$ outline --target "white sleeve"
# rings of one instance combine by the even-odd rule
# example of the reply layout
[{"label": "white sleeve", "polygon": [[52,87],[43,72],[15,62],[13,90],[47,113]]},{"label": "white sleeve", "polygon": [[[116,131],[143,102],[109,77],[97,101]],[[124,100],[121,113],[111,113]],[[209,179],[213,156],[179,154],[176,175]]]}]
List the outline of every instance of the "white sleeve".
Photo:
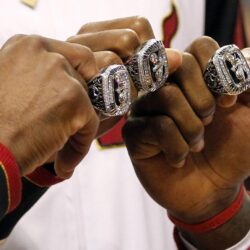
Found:
[{"label": "white sleeve", "polygon": [[[249,230],[246,236],[239,242],[235,245],[231,247],[226,249],[227,250],[247,250],[250,246],[250,230]],[[185,239],[181,234],[180,232],[179,235],[184,244],[188,250],[199,250],[196,248]]]}]

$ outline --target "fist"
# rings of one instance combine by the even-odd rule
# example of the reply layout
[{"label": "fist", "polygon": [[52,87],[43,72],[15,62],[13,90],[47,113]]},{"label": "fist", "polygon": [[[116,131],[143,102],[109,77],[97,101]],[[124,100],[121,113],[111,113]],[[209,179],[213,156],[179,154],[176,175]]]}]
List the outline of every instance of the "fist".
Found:
[{"label": "fist", "polygon": [[74,168],[87,152],[92,141],[96,134],[98,126],[98,119],[89,99],[87,93],[87,86],[85,81],[95,76],[98,72],[93,53],[86,47],[37,36],[30,36],[18,35],[8,40],[0,52],[0,96],[1,100],[0,107],[0,129],[1,133],[0,138],[1,143],[5,144],[13,153],[23,175],[30,173],[38,166],[42,165],[50,156],[56,153],[55,168],[58,175],[63,178],[69,177],[72,173]]}]

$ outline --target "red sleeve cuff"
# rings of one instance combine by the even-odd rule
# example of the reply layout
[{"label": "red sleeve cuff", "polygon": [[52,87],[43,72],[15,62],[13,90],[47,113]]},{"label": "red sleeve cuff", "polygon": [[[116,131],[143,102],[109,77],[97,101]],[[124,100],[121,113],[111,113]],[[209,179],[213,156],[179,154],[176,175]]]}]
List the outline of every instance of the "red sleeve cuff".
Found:
[{"label": "red sleeve cuff", "polygon": [[[1,173],[5,178],[5,180],[0,180],[1,181],[5,182],[7,196],[7,199],[6,199],[8,203],[7,208],[7,213],[11,212],[12,211],[19,205],[21,201],[22,191],[22,187],[20,171],[18,166],[13,155],[12,154],[3,144],[0,144],[0,169]],[[0,191],[1,195],[5,196],[6,194],[2,194],[2,190]]]},{"label": "red sleeve cuff", "polygon": [[38,168],[33,172],[25,177],[27,179],[34,184],[40,187],[48,187],[52,185],[54,185],[58,183],[63,181],[65,179],[62,179],[59,177],[53,174],[42,166]]}]

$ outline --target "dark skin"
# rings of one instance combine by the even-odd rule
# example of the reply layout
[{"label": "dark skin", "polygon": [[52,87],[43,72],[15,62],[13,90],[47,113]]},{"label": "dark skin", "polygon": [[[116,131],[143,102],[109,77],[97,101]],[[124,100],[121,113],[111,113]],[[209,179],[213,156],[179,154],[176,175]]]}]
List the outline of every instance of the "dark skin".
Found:
[{"label": "dark skin", "polygon": [[72,172],[74,168],[85,155],[88,151],[90,144],[95,136],[99,123],[98,118],[88,97],[86,81],[98,74],[97,66],[92,52],[86,47],[37,36],[29,36],[19,35],[9,39],[1,49],[0,58],[0,85],[1,109],[0,114],[1,120],[0,125],[1,135],[0,141],[11,150],[20,168],[21,175],[24,175],[34,171],[36,167],[44,163],[54,152],[58,152],[55,156],[55,170],[60,177],[66,177]]},{"label": "dark skin", "polygon": [[[73,36],[68,39],[69,42],[83,45],[89,47],[94,53],[97,65],[100,70],[112,64],[123,64],[126,60],[128,58],[134,54],[138,47],[142,45],[146,41],[154,37],[153,31],[149,22],[146,18],[138,16],[129,17],[99,22],[88,23],[82,26],[77,35]],[[109,117],[100,116],[100,120],[101,120],[97,136],[98,137],[110,130],[122,117],[107,118]],[[173,72],[178,68],[181,63],[181,57],[179,52],[175,50],[167,49],[168,57],[171,65],[170,71]],[[132,99],[135,100],[138,94],[132,82],[131,83]]]},{"label": "dark skin", "polygon": [[[114,64],[122,64],[129,56],[133,55],[138,47],[147,40],[154,37],[153,32],[149,23],[144,17],[130,17],[128,18],[124,18],[101,22],[91,23],[84,25],[80,30],[77,35],[68,39],[68,42],[90,48],[93,52],[97,68],[100,70]],[[100,114],[100,112],[96,111],[99,118],[99,126],[95,138],[96,138],[106,133],[123,117],[106,117]],[[167,49],[166,52],[167,52],[170,64],[170,72],[174,72],[178,68],[181,63],[181,55],[177,50]],[[131,85],[132,99],[135,100],[138,94],[131,80]],[[73,170],[65,173],[64,178],[68,178],[73,174]],[[55,160],[55,155],[54,155],[46,162],[51,162]],[[137,30],[141,30],[146,29],[146,33],[142,32],[137,34]]]},{"label": "dark skin", "polygon": [[[213,216],[228,206],[234,199],[244,178],[248,175],[247,148],[244,141],[248,134],[248,121],[246,117],[248,109],[245,104],[248,100],[245,93],[236,104],[237,97],[227,96],[213,96],[204,83],[202,75],[208,60],[218,47],[217,43],[209,38],[201,38],[193,43],[182,56],[183,64],[174,75],[174,81],[171,86],[165,87],[154,93],[140,98],[134,105],[123,133],[136,173],[142,184],[153,199],[178,218],[189,223],[198,223]],[[150,24],[145,18],[137,17],[126,18],[84,25],[80,31],[80,36],[70,38],[70,42],[76,42],[90,47],[95,51],[110,50],[124,61],[133,53],[140,43],[154,37]],[[195,235],[188,232],[181,232],[195,245],[201,249],[215,249],[215,242],[218,249],[224,249],[236,243],[245,235],[249,228],[249,223],[245,216],[249,209],[248,198],[245,195],[245,203],[238,215],[223,227],[207,234]],[[92,38],[102,37],[102,43],[94,43]],[[109,37],[114,30],[114,39],[105,42],[105,37]]]},{"label": "dark skin", "polygon": [[[250,125],[249,112],[247,93],[239,97],[239,100],[235,103],[236,99],[224,97],[213,97],[207,88],[202,77],[202,73],[205,69],[208,60],[218,48],[218,44],[210,38],[205,37],[195,40],[183,55],[183,63],[174,76],[175,84],[161,89],[157,92],[139,99],[132,108],[131,116],[128,120],[123,132],[127,147],[137,175],[144,187],[154,200],[167,209],[170,214],[187,223],[194,224],[209,219],[230,205],[235,198],[244,179],[250,174],[250,160],[249,156],[250,144],[250,134],[248,129]],[[249,213],[250,206],[248,197],[245,193],[244,205],[238,214],[229,222],[218,229],[204,234],[196,234],[188,232],[182,232],[198,249],[224,249],[237,243],[248,231],[250,227]],[[192,145],[202,137],[205,145],[196,152],[192,152]],[[202,127],[198,120],[202,121],[209,114],[214,116],[210,124]],[[178,168],[173,168],[177,164]]]},{"label": "dark skin", "polygon": [[[248,173],[249,160],[247,156],[248,149],[247,145],[248,119],[247,95],[241,96],[236,104],[236,97],[222,97],[214,98],[203,81],[202,72],[208,60],[219,46],[209,38],[202,38],[192,44],[182,58],[173,51],[168,54],[170,59],[171,72],[175,71],[183,60],[182,65],[175,74],[172,86],[165,87],[154,93],[140,98],[135,104],[124,130],[124,137],[138,177],[151,196],[171,213],[180,219],[189,223],[195,223],[213,216],[228,206],[236,196],[241,182]],[[101,53],[109,53],[116,60],[121,62],[134,53],[135,49],[143,42],[153,37],[152,29],[145,18],[134,17],[86,25],[81,30],[82,35],[73,38],[79,40],[73,41],[90,47],[94,43],[92,48],[95,52],[95,58],[104,58]],[[186,237],[200,249],[214,249],[215,242],[218,249],[224,249],[240,240],[249,229],[249,223],[246,216],[249,212],[249,202],[246,195],[245,202],[240,212],[226,225],[207,234],[199,235],[183,232]],[[117,42],[115,47],[104,39],[106,35],[110,38],[112,33],[115,38],[107,40],[115,41],[121,37],[124,43]],[[101,131],[104,132],[117,122],[112,119],[105,120],[106,127]],[[96,37],[91,43],[88,39],[99,35],[102,43],[95,44]],[[110,63],[102,63],[100,59],[96,61],[100,68]],[[72,164],[69,169],[64,174],[72,173]],[[85,67],[75,67],[79,70]],[[218,237],[221,241],[215,241]]]}]

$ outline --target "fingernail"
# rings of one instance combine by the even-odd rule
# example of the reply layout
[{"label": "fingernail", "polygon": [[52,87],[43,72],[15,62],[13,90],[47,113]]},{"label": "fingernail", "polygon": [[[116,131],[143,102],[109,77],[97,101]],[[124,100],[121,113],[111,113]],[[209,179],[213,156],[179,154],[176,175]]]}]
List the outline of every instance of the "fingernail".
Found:
[{"label": "fingernail", "polygon": [[175,168],[180,168],[184,167],[186,160],[184,160],[176,164],[173,164],[171,165]]},{"label": "fingernail", "polygon": [[205,126],[209,125],[212,121],[214,116],[215,115],[211,115],[207,117],[202,119],[202,121],[204,125]]},{"label": "fingernail", "polygon": [[198,152],[202,151],[202,148],[203,150],[205,143],[203,138],[202,140],[201,140],[197,143],[193,145],[190,149],[191,152]]},{"label": "fingernail", "polygon": [[229,108],[233,106],[236,102],[237,100],[237,96],[227,96],[226,95],[218,97],[217,102],[220,107],[225,108]]}]

